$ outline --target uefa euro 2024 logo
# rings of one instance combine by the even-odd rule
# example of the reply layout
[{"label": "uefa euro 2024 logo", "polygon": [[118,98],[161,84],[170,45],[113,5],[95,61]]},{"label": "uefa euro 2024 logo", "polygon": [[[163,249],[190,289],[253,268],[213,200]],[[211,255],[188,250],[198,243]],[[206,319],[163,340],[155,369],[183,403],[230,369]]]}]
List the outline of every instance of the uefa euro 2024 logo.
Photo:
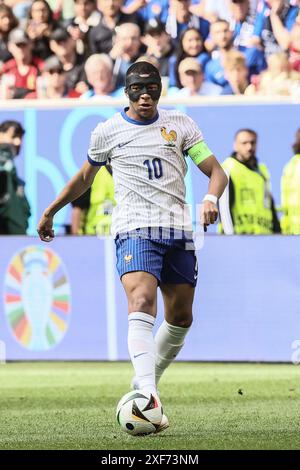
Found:
[{"label": "uefa euro 2024 logo", "polygon": [[44,351],[55,347],[63,338],[68,328],[70,320],[70,302],[71,298],[69,282],[65,267],[58,255],[51,250],[38,246],[29,246],[14,255],[10,262],[5,276],[4,295],[5,314],[13,336],[25,348],[34,351]]}]

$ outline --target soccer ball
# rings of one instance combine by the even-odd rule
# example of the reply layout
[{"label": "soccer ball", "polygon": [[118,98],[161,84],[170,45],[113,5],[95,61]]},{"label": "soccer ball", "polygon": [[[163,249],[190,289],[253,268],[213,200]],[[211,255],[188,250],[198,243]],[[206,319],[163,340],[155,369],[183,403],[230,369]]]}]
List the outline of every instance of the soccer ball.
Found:
[{"label": "soccer ball", "polygon": [[133,390],[123,396],[117,406],[116,417],[119,424],[124,431],[132,435],[146,435],[155,432],[161,422],[163,413],[162,407],[159,399],[149,392],[140,390]]}]

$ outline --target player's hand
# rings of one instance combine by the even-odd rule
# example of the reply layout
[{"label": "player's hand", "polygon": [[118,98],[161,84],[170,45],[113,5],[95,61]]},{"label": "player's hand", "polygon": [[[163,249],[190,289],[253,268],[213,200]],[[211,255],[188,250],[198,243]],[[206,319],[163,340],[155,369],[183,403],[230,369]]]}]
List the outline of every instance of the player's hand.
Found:
[{"label": "player's hand", "polygon": [[216,222],[218,218],[218,209],[216,205],[212,202],[207,200],[202,203],[201,208],[200,220],[204,227],[204,231],[206,232],[207,230],[207,226]]},{"label": "player's hand", "polygon": [[52,241],[55,235],[54,236],[53,223],[53,217],[44,213],[41,218],[38,224],[37,231],[41,240],[47,242],[48,242]]}]

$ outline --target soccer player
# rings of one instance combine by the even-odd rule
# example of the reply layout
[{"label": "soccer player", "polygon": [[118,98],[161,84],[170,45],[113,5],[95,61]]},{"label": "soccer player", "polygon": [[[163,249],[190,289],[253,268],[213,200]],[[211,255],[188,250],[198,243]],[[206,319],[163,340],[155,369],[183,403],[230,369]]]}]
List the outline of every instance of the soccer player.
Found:
[{"label": "soccer player", "polygon": [[[203,173],[210,178],[208,193],[203,199],[202,218],[204,226],[214,223],[218,215],[217,202],[227,183],[227,178],[222,168],[205,143],[201,132],[188,116],[179,111],[157,109],[162,85],[158,69],[148,62],[138,62],[130,66],[126,75],[125,91],[129,101],[129,107],[96,127],[92,134],[87,160],[57,198],[44,212],[38,226],[39,237],[44,241],[50,241],[54,238],[53,221],[54,214],[67,204],[78,197],[90,187],[99,168],[110,161],[115,185],[115,197],[117,204],[113,211],[112,232],[115,237],[118,271],[127,296],[129,316],[128,345],[131,359],[135,372],[134,387],[151,392],[157,399],[157,384],[162,374],[181,349],[192,322],[192,307],[197,276],[197,261],[191,245],[190,225],[185,208],[185,190],[184,179],[187,169],[186,157],[190,157]],[[157,288],[159,284],[164,302],[165,318],[154,339],[152,332],[157,311]],[[158,431],[168,428],[168,421],[165,414]]]}]

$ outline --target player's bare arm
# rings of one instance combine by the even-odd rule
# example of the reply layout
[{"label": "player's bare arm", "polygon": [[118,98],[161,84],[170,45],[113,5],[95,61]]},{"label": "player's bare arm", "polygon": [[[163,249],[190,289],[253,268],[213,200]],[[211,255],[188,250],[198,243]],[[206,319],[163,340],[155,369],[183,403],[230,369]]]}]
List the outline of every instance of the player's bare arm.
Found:
[{"label": "player's bare arm", "polygon": [[100,167],[98,166],[92,166],[89,162],[85,162],[79,171],[67,184],[55,200],[45,210],[38,224],[37,231],[41,240],[47,242],[51,241],[54,237],[53,222],[54,215],[62,208],[69,203],[81,196],[92,185],[94,178]]},{"label": "player's bare arm", "polygon": [[[213,154],[199,164],[198,167],[204,174],[210,178],[208,192],[206,196],[203,201],[202,211],[201,216],[202,221],[205,226],[215,223],[218,217],[218,208],[216,203],[223,193],[228,183],[228,179],[223,169]],[[209,200],[208,196],[216,196],[216,201],[214,202],[212,201],[213,197]]]}]

